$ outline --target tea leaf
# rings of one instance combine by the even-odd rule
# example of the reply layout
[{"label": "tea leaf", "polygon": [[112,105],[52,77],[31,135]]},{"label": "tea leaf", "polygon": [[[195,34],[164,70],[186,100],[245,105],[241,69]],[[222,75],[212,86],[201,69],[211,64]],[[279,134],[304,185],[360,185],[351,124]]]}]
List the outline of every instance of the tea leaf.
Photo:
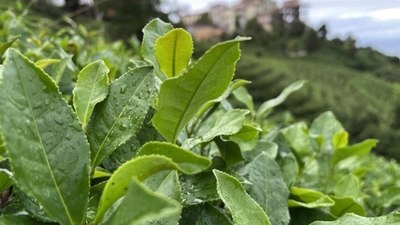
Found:
[{"label": "tea leaf", "polygon": [[142,184],[137,179],[133,178],[125,196],[121,203],[116,210],[111,216],[110,219],[105,222],[104,225],[142,225],[148,222],[161,219],[167,219],[169,224],[177,224],[180,218],[181,206],[179,203],[162,195],[152,191]]},{"label": "tea leaf", "polygon": [[[124,195],[132,177],[136,177],[138,180],[142,181],[148,177],[160,171],[170,169],[168,170],[174,169],[187,174],[193,174],[201,172],[203,170],[207,169],[211,162],[204,157],[198,156],[191,152],[182,149],[171,144],[163,145],[160,143],[149,143],[142,147],[142,149],[138,152],[143,155],[140,156],[123,164],[116,170],[107,183],[101,198],[99,205],[99,209],[96,216],[95,222],[99,222],[105,212],[116,200]],[[167,157],[159,154],[165,154]]]},{"label": "tea leaf", "polygon": [[317,221],[310,224],[311,225],[364,225],[396,225],[400,223],[400,214],[399,212],[395,212],[384,216],[376,217],[369,218],[356,215],[352,213],[347,214],[335,221]]},{"label": "tea leaf", "polygon": [[268,157],[267,153],[262,153],[246,166],[250,177],[248,179],[252,184],[249,190],[249,193],[253,198],[264,210],[267,214],[272,224],[289,224],[290,218],[288,207],[289,190],[284,181],[278,164],[272,158]]},{"label": "tea leaf", "polygon": [[155,50],[156,40],[161,36],[173,29],[173,27],[170,23],[166,23],[161,20],[157,18],[150,21],[143,29],[143,33],[142,52],[144,58],[149,61],[157,68],[159,68],[159,67],[155,54]]},{"label": "tea leaf", "polygon": [[157,39],[155,47],[155,54],[159,63],[161,71],[168,77],[174,77],[180,75],[187,66],[193,53],[193,42],[191,36],[188,32],[181,28],[177,28],[170,31]]},{"label": "tea leaf", "polygon": [[90,64],[83,68],[79,74],[76,86],[73,92],[73,101],[76,112],[81,123],[84,128],[85,128],[96,104],[102,101],[107,97],[108,93],[108,87],[109,83],[108,78],[108,74],[109,70],[104,63],[104,62],[99,60]]},{"label": "tea leaf", "polygon": [[91,161],[93,169],[103,161],[107,157],[119,146],[127,141],[137,133],[142,125],[150,105],[151,97],[154,90],[154,78],[151,67],[140,67],[129,71],[111,84],[109,96],[95,107],[94,114],[87,127],[87,134],[91,149]]},{"label": "tea leaf", "polygon": [[303,188],[296,187],[292,186],[290,190],[291,198],[288,202],[289,207],[296,207],[315,208],[326,207],[334,205],[334,201],[328,196],[320,192],[314,190]]},{"label": "tea leaf", "polygon": [[217,190],[219,195],[222,200],[230,210],[232,215],[234,224],[237,225],[271,225],[268,217],[263,210],[246,192],[242,186],[236,178],[217,170],[212,170],[217,180]]},{"label": "tea leaf", "polygon": [[7,55],[4,70],[3,83],[0,96],[1,113],[1,126],[3,130],[14,131],[3,133],[16,185],[43,206],[44,210],[55,220],[62,224],[82,224],[84,219],[88,200],[89,182],[89,147],[76,116],[62,97],[52,79],[16,50],[10,49]]},{"label": "tea leaf", "polygon": [[256,114],[257,119],[260,120],[264,119],[268,114],[270,114],[273,108],[283,103],[292,93],[297,91],[301,89],[305,84],[307,82],[303,81],[298,81],[291,84],[283,90],[279,96],[273,99],[271,99],[263,103],[259,108]]},{"label": "tea leaf", "polygon": [[235,65],[240,56],[239,45],[240,41],[247,40],[242,38],[225,42],[218,44],[213,47],[181,76],[167,80],[163,82],[160,89],[158,110],[153,119],[153,123],[157,130],[170,142],[175,143],[176,139],[181,131],[205,103],[218,97],[226,90],[233,76]]}]

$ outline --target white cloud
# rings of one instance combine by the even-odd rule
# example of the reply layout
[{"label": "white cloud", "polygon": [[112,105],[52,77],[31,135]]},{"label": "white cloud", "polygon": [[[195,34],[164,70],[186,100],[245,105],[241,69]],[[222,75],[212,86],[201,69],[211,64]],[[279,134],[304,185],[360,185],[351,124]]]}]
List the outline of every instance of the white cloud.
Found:
[{"label": "white cloud", "polygon": [[376,20],[384,21],[389,20],[400,20],[400,7],[396,8],[394,8],[379,10],[370,12],[369,15],[370,16]]}]

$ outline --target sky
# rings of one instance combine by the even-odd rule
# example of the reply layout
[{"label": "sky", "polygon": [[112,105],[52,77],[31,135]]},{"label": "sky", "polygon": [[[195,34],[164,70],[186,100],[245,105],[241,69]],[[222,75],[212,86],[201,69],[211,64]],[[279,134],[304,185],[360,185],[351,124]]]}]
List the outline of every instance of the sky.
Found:
[{"label": "sky", "polygon": [[[322,24],[326,24],[328,29],[328,38],[333,38],[338,37],[345,39],[350,35],[357,40],[358,47],[365,47],[370,46],[388,55],[400,56],[400,0],[300,0],[304,10],[303,19],[308,25],[318,29]],[[207,6],[221,2],[232,5],[240,0],[172,0],[176,6],[184,7],[186,11],[196,12],[205,11]],[[278,5],[282,4],[283,0],[277,0]]]}]

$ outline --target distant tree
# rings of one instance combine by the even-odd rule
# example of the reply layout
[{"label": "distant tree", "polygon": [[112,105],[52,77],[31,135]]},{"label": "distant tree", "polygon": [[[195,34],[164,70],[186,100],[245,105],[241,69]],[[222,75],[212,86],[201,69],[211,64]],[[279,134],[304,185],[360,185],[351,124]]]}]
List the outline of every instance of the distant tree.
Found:
[{"label": "distant tree", "polygon": [[168,16],[160,11],[160,0],[112,0],[104,2],[103,0],[95,0],[95,5],[97,1],[100,3],[97,8],[101,13],[102,11],[103,19],[106,23],[107,32],[111,37],[113,39],[127,39],[135,33],[140,39],[142,34],[141,30],[146,23],[153,18],[158,17],[164,20],[168,20]]},{"label": "distant tree", "polygon": [[287,25],[288,27],[288,32],[289,36],[294,37],[301,37],[304,33],[306,29],[306,25],[300,20],[298,19],[296,19]]},{"label": "distant tree", "polygon": [[208,13],[205,13],[201,14],[200,18],[197,22],[197,23],[202,24],[209,25],[213,24],[213,23]]},{"label": "distant tree", "polygon": [[254,18],[248,22],[245,27],[242,35],[247,35],[253,38],[254,41],[259,43],[260,44],[264,45],[268,44],[268,38],[269,36],[267,31],[265,31],[261,24],[258,22],[257,18]]},{"label": "distant tree", "polygon": [[314,29],[310,28],[307,28],[303,35],[304,45],[307,51],[308,52],[312,52],[318,49],[319,47],[319,43],[320,39],[318,37],[317,33]]},{"label": "distant tree", "polygon": [[326,39],[327,33],[327,29],[325,24],[323,25],[318,29],[317,36],[321,39]]},{"label": "distant tree", "polygon": [[274,10],[272,14],[272,20],[271,25],[272,23],[272,30],[275,35],[279,37],[282,37],[284,34],[285,27],[285,23],[283,18],[283,14],[278,10]]},{"label": "distant tree", "polygon": [[66,10],[71,12],[76,11],[79,9],[80,9],[80,0],[65,0],[65,3],[64,7]]},{"label": "distant tree", "polygon": [[355,57],[356,52],[357,50],[356,46],[356,42],[350,35],[344,42],[344,49],[347,55],[351,57]]}]

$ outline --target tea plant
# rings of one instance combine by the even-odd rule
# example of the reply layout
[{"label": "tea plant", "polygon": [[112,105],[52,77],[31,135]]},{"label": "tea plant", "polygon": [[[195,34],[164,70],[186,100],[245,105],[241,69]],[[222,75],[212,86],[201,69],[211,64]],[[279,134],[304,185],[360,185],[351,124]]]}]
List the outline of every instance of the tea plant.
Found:
[{"label": "tea plant", "polygon": [[[367,156],[378,141],[371,139],[349,146],[347,133],[331,112],[321,115],[309,127],[303,122],[287,125],[274,125],[267,118],[274,108],[304,85],[305,81],[298,81],[289,86],[276,98],[267,101],[256,110],[252,98],[244,87],[249,82],[242,80],[233,80],[236,62],[240,59],[240,43],[250,39],[242,37],[216,44],[197,60],[192,59],[193,45],[190,34],[182,29],[174,29],[171,25],[155,18],[145,27],[140,58],[133,60],[127,72],[121,75],[112,73],[106,62],[99,60],[87,64],[70,83],[73,90],[60,93],[63,73],[58,70],[44,71],[42,62],[50,63],[47,58],[35,63],[15,48],[11,48],[13,40],[2,45],[6,49],[4,64],[0,66],[0,101],[1,151],[0,190],[2,194],[0,223],[6,225],[21,224],[104,225],[149,224],[247,225],[304,224],[400,224],[400,213],[393,212],[399,205],[399,166],[395,163],[391,164],[391,174],[369,167],[376,159]],[[234,108],[231,102],[233,98],[244,107]],[[381,196],[395,200],[378,203]],[[383,173],[387,179],[378,180]],[[380,217],[363,217],[367,215]]]}]

